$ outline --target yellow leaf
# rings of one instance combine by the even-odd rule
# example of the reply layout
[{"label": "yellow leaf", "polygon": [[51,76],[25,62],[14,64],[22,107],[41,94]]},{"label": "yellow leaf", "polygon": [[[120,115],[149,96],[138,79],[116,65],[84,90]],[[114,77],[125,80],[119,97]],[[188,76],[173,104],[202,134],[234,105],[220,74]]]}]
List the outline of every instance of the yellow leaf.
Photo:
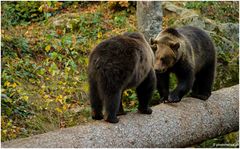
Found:
[{"label": "yellow leaf", "polygon": [[63,99],[62,95],[58,95],[60,96],[57,96],[55,100],[58,102],[61,102],[59,103],[63,104]]},{"label": "yellow leaf", "polygon": [[98,36],[97,34],[98,38],[100,38],[102,37],[102,32],[98,32]]},{"label": "yellow leaf", "polygon": [[65,112],[68,108],[68,105],[66,104],[63,105],[63,109]]},{"label": "yellow leaf", "polygon": [[16,88],[17,84],[14,82],[12,85],[13,88]]},{"label": "yellow leaf", "polygon": [[49,95],[44,95],[43,99],[44,98],[45,99],[49,98]]},{"label": "yellow leaf", "polygon": [[59,108],[55,108],[56,111],[60,113],[62,113],[62,110]]},{"label": "yellow leaf", "polygon": [[7,132],[7,130],[2,130],[2,131],[5,135]]},{"label": "yellow leaf", "polygon": [[25,95],[25,96],[22,97],[23,100],[28,101],[29,97]]},{"label": "yellow leaf", "polygon": [[52,2],[51,1],[47,1],[47,5],[50,6],[52,6]]},{"label": "yellow leaf", "polygon": [[47,45],[45,48],[46,51],[49,52],[51,48],[51,45]]},{"label": "yellow leaf", "polygon": [[89,90],[89,84],[87,83],[83,83],[82,86],[82,88],[84,92],[88,92]]},{"label": "yellow leaf", "polygon": [[125,95],[123,96],[129,96],[128,92],[127,91],[126,89],[123,94]]},{"label": "yellow leaf", "polygon": [[8,87],[12,84],[10,82],[6,81],[4,84],[4,86]]},{"label": "yellow leaf", "polygon": [[42,5],[37,9],[41,12],[42,12],[44,7],[44,3],[43,5]]}]

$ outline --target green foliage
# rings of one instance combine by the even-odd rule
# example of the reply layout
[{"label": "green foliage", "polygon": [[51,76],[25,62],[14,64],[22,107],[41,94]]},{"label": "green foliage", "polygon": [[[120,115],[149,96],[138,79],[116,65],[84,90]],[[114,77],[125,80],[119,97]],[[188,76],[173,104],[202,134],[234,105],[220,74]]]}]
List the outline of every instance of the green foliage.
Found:
[{"label": "green foliage", "polygon": [[115,11],[125,10],[129,13],[130,11],[130,13],[134,13],[136,9],[136,2],[132,1],[114,1],[116,2],[112,1],[109,1],[108,4],[109,8]]},{"label": "green foliage", "polygon": [[237,1],[233,1],[229,2],[223,1],[215,2],[217,1],[207,1],[203,2],[202,1],[198,2],[185,2],[185,4],[184,6],[189,9],[198,9],[200,10],[202,15],[214,20],[216,20],[220,22],[238,22],[239,20],[239,11],[238,13],[239,4]]},{"label": "green foliage", "polygon": [[[79,12],[72,18],[64,16],[60,14],[55,17],[49,17],[46,22],[34,23],[24,26],[10,27],[11,31],[6,29],[2,30],[2,78],[1,82],[2,86],[2,94],[4,97],[1,102],[2,130],[2,142],[11,139],[45,132],[59,128],[68,127],[87,122],[91,120],[90,113],[90,109],[88,97],[88,87],[86,70],[88,63],[88,57],[91,49],[103,40],[111,36],[130,30],[136,30],[133,22],[135,22],[133,15],[123,16],[116,22],[117,15],[107,9],[107,3],[94,3],[91,5],[87,4],[88,8],[85,12]],[[130,111],[137,103],[128,104],[137,97],[133,96],[125,101]],[[63,20],[59,27],[52,22],[61,20],[62,18],[67,20]],[[128,15],[124,12],[118,11],[119,14]]]},{"label": "green foliage", "polygon": [[235,85],[239,82],[239,61],[238,52],[233,53],[235,54],[227,53],[222,54],[224,53],[219,52],[218,57],[218,61],[217,68],[216,73],[217,71],[217,75],[215,80],[214,89],[215,90],[225,87],[227,87]]},{"label": "green foliage", "polygon": [[215,147],[222,148],[235,148],[239,146],[240,145],[236,143],[238,139],[238,132],[233,132],[231,133],[230,133],[226,135],[220,136],[216,138],[205,141],[198,145],[196,145],[196,147],[203,148],[217,148]]},{"label": "green foliage", "polygon": [[18,57],[22,57],[22,54],[26,54],[29,53],[28,48],[28,43],[27,39],[22,36],[18,37],[15,37],[11,35],[3,35],[2,38],[1,48],[4,49],[2,55],[5,56],[11,57],[13,58]]},{"label": "green foliage", "polygon": [[124,91],[122,99],[124,110],[128,112],[133,111],[137,111],[138,102],[137,98],[136,91],[131,89],[126,90]]},{"label": "green foliage", "polygon": [[3,2],[1,3],[2,9],[2,26],[3,28],[7,28],[13,25],[22,24],[28,25],[31,21],[32,22],[40,21],[46,19],[54,14],[55,14],[56,10],[60,9],[62,5],[62,3],[60,2],[40,2],[30,1],[26,2],[26,1],[13,2],[7,1],[9,2]]},{"label": "green foliage", "polygon": [[123,12],[118,13],[120,12],[116,13],[113,17],[113,19],[114,23],[113,21],[114,25],[116,25],[118,27],[119,27],[125,24],[127,18],[126,17],[127,14],[126,11],[121,11]]},{"label": "green foliage", "polygon": [[235,85],[239,82],[239,55],[238,51],[239,47],[238,43],[232,41],[232,43],[229,43],[225,41],[227,39],[224,39],[220,36],[212,34],[211,37],[212,35],[213,40],[216,45],[217,53],[217,64],[215,81],[213,89],[216,90],[221,89],[219,88],[227,87]]},{"label": "green foliage", "polygon": [[[79,32],[81,32],[81,36],[84,37],[89,38],[91,37],[95,37],[92,39],[96,40],[98,38],[98,34],[101,30],[101,35],[103,31],[104,33],[105,31],[106,30],[102,27],[103,23],[102,25],[103,19],[102,21],[103,17],[103,14],[100,12],[96,12],[98,13],[90,14],[85,14],[80,16],[79,21],[78,28],[79,26]],[[94,30],[90,30],[85,28],[94,28]]]},{"label": "green foliage", "polygon": [[16,24],[26,23],[32,20],[38,20],[42,18],[43,16],[43,14],[39,12],[38,8],[41,6],[41,2],[3,2],[2,5],[3,12],[2,21],[2,27],[8,27],[12,25],[18,25]]}]

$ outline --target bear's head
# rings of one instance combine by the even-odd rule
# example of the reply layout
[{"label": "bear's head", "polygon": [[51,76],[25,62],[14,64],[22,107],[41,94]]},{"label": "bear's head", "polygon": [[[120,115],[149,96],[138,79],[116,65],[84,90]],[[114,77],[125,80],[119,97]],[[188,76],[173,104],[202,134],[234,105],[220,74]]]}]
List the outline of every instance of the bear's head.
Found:
[{"label": "bear's head", "polygon": [[155,38],[157,39],[150,39],[150,44],[153,50],[154,52],[155,50],[155,60],[154,69],[158,72],[163,72],[167,71],[170,68],[174,66],[174,65],[178,60],[181,54],[180,47],[181,46],[180,42],[181,36],[176,29],[170,28],[168,28],[159,33],[159,35]]}]

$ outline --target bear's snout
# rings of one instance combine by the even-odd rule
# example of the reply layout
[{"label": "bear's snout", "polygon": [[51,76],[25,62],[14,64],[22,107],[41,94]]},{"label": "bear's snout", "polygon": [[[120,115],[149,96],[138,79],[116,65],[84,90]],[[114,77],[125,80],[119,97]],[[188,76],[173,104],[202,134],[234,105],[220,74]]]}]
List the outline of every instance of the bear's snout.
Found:
[{"label": "bear's snout", "polygon": [[162,66],[162,68],[160,65],[156,64],[154,66],[154,70],[159,73],[161,73],[166,72],[167,68]]}]

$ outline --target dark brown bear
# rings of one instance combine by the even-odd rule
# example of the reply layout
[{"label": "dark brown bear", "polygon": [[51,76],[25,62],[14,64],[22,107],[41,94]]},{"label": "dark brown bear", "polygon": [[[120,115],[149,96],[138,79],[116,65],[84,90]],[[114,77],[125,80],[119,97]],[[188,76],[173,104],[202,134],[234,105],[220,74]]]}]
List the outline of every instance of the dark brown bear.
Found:
[{"label": "dark brown bear", "polygon": [[151,114],[152,112],[151,108],[148,105],[156,85],[156,79],[155,72],[153,67],[154,63],[154,54],[151,49],[149,45],[146,41],[143,35],[139,33],[125,33],[125,34],[116,36],[102,42],[94,48],[91,54],[89,59],[88,74],[90,89],[90,100],[92,111],[92,118],[98,120],[103,119],[102,109],[105,111],[104,119],[109,122],[116,123],[120,120],[117,117],[117,113],[122,114],[124,113],[121,100],[122,93],[125,89],[130,88],[136,87],[137,97],[138,95],[139,104],[138,109],[140,113],[147,114]]},{"label": "dark brown bear", "polygon": [[[183,96],[187,94],[192,89],[191,96],[204,100],[207,100],[211,94],[211,91],[214,79],[215,72],[216,58],[216,52],[213,43],[208,35],[202,30],[195,27],[187,26],[179,28],[168,28],[159,33],[155,40],[150,40],[152,47],[157,46],[157,49],[155,53],[155,62],[154,69],[156,70],[157,82],[157,88],[160,94],[164,101],[173,102],[179,102]],[[169,73],[175,73],[178,81],[177,87],[169,94]]]}]

